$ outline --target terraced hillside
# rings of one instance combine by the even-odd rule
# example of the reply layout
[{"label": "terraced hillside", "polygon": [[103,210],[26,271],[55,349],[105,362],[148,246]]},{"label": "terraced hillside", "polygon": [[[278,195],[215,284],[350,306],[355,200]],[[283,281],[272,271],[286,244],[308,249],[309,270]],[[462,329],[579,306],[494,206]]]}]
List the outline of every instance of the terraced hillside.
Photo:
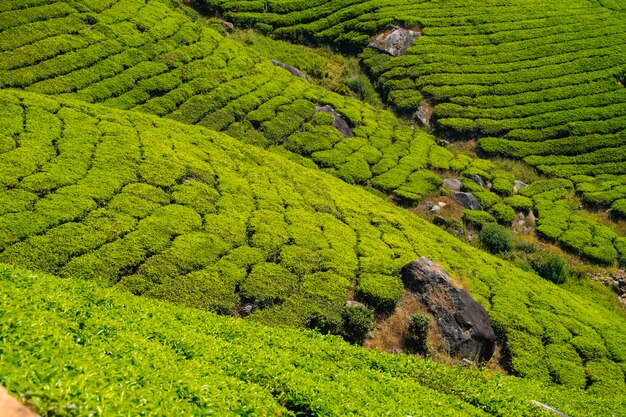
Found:
[{"label": "terraced hillside", "polygon": [[[610,264],[619,258],[626,262],[626,246],[616,233],[589,216],[581,215],[569,197],[573,185],[559,186],[556,192],[530,197],[534,199],[503,199],[512,193],[514,179],[510,173],[499,171],[492,164],[458,155],[436,145],[432,137],[403,124],[389,112],[377,110],[357,100],[331,93],[275,67],[257,53],[207,27],[188,8],[177,9],[162,1],[121,0],[100,2],[83,0],[56,2],[42,0],[7,4],[0,10],[4,28],[0,36],[0,85],[53,95],[65,96],[124,109],[138,110],[223,131],[246,142],[271,149],[308,166],[316,166],[348,182],[370,186],[391,195],[403,204],[412,204],[439,188],[442,180],[430,170],[449,170],[448,175],[480,175],[498,185],[495,190],[500,196],[466,183],[467,190],[476,193],[485,209],[492,210],[498,220],[510,222],[512,208],[539,212],[539,231],[579,254],[597,262]],[[330,104],[348,124],[349,132],[342,134],[333,127],[334,117],[318,110]],[[577,239],[568,239],[573,232]],[[599,187],[594,183],[586,187]]]},{"label": "terraced hillside", "polygon": [[[218,1],[200,0],[200,5],[242,26],[251,26],[276,36],[300,42],[339,45],[358,53],[366,46],[372,36],[396,24],[419,28],[422,34],[403,56],[394,57],[372,48],[366,48],[360,56],[389,103],[402,112],[413,112],[424,103],[433,106],[436,132],[460,139],[479,138],[480,148],[487,153],[522,159],[546,174],[574,181],[558,191],[562,195],[572,188],[592,207],[610,207],[615,217],[624,217],[626,211],[624,133],[626,126],[626,91],[624,84],[626,57],[623,51],[626,16],[622,3],[573,0],[562,2],[532,1],[408,1],[394,2],[376,0],[365,2],[339,1],[288,2]],[[602,251],[592,246],[595,239],[615,241],[614,234],[595,233],[594,222],[573,213],[575,206],[560,197],[559,212],[538,208],[541,233],[580,254],[603,263],[615,261],[624,243],[602,244]]]},{"label": "terraced hillside", "polygon": [[[467,281],[475,297],[487,308],[505,343],[513,374],[603,393],[623,393],[626,356],[621,336],[626,330],[622,312],[566,291],[469,246],[402,209],[346,182],[375,188],[403,203],[414,203],[441,185],[441,175],[480,175],[494,182],[493,193],[466,179],[463,187],[474,192],[485,208],[536,209],[540,214],[539,230],[546,235],[557,224],[557,238],[590,257],[610,264],[626,246],[613,230],[575,212],[569,191],[575,187],[569,180],[539,181],[511,198],[514,178],[488,161],[466,157],[436,145],[434,138],[400,121],[392,114],[328,91],[276,67],[260,55],[208,27],[190,10],[175,3],[153,0],[70,0],[63,2],[30,0],[0,4],[0,249],[0,262],[125,288],[134,293],[229,315],[247,315],[250,319],[269,324],[316,327],[321,321],[331,330],[339,333],[343,303],[355,293],[374,307],[396,303],[404,290],[397,274],[403,265],[421,255],[438,261],[459,280]],[[336,128],[337,116],[319,109],[330,104],[350,129],[343,134]]]},{"label": "terraced hillside", "polygon": [[34,407],[40,415],[172,415],[177,414],[235,416],[355,415],[472,416],[548,416],[530,400],[544,402],[572,416],[621,415],[626,398],[622,395],[604,398],[588,393],[542,385],[532,381],[457,368],[450,368],[418,358],[385,354],[348,345],[339,338],[262,326],[134,296],[103,288],[83,280],[65,279],[0,266],[0,317],[2,321],[0,380],[9,390]]},{"label": "terraced hillside", "polygon": [[419,256],[426,256],[444,265],[458,279],[466,279],[474,294],[500,328],[511,354],[511,369],[516,374],[575,387],[611,392],[623,392],[626,354],[622,340],[626,327],[622,313],[582,298],[467,245],[407,211],[318,170],[307,169],[285,159],[213,131],[147,115],[5,89],[0,94],[3,112],[0,123],[13,145],[0,155],[1,173],[0,262],[71,277],[87,279],[126,288],[131,292],[226,314],[252,313],[248,318],[265,323],[303,327],[323,320],[333,328],[341,325],[341,309],[355,285],[373,307],[396,302],[402,294],[399,268]]}]

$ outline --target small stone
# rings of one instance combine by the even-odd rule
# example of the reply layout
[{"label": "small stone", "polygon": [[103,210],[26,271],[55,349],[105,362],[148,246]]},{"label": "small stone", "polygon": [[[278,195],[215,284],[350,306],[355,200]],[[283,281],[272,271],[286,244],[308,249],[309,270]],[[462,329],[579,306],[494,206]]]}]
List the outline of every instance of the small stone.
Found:
[{"label": "small stone", "polygon": [[226,21],[220,21],[220,24],[229,32],[231,32],[235,30],[235,27],[233,23]]},{"label": "small stone", "polygon": [[441,209],[442,208],[438,205],[434,205],[430,210],[431,212],[435,212],[435,213],[440,211]]},{"label": "small stone", "polygon": [[472,210],[481,210],[481,206],[478,200],[472,193],[466,192],[454,192],[454,197],[464,208]]},{"label": "small stone", "polygon": [[525,188],[528,187],[528,184],[518,180],[516,180],[514,184],[514,193],[517,193],[521,188]]},{"label": "small stone", "polygon": [[424,127],[431,127],[431,121],[433,114],[434,110],[431,104],[427,100],[423,100],[420,104],[415,114],[415,116],[420,122]]},{"label": "small stone", "polygon": [[444,202],[438,202],[437,205],[442,208],[446,207],[448,205]]},{"label": "small stone", "polygon": [[483,188],[486,187],[486,183],[485,182],[481,176],[477,174],[473,174],[469,176],[469,180],[470,179]]},{"label": "small stone", "polygon": [[254,305],[252,304],[246,304],[240,307],[240,315],[244,317],[249,315],[253,313],[254,311]]},{"label": "small stone", "polygon": [[526,221],[527,225],[531,227],[535,227],[536,223],[536,219],[537,220],[533,212],[531,210],[528,215],[526,217]]},{"label": "small stone", "polygon": [[458,179],[445,179],[443,183],[443,187],[453,191],[460,191],[462,187],[462,182]]},{"label": "small stone", "polygon": [[344,305],[344,306],[354,308],[364,308],[365,306],[364,304],[357,301],[352,300],[348,300]]},{"label": "small stone", "polygon": [[395,26],[392,30],[383,32],[373,37],[367,46],[384,51],[395,57],[405,54],[407,49],[413,44],[414,40],[421,36],[421,30],[415,28],[411,29],[403,28]]},{"label": "small stone", "polygon": [[273,59],[269,61],[273,64],[273,65],[284,69],[291,73],[292,75],[303,79],[306,80],[306,78],[302,72],[296,68],[282,63]]},{"label": "small stone", "polygon": [[429,201],[427,201],[424,206],[426,210],[430,210],[436,205],[433,202]]}]

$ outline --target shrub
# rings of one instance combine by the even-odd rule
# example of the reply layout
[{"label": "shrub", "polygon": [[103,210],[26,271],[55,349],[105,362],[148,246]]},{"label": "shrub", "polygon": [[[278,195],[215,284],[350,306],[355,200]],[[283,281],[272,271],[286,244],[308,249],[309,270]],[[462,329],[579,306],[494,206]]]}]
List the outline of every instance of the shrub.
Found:
[{"label": "shrub", "polygon": [[322,313],[318,311],[314,311],[308,316],[306,320],[306,324],[307,328],[313,329],[323,334],[334,334],[338,333],[341,323],[337,320]]},{"label": "shrub", "polygon": [[403,291],[403,285],[400,279],[396,276],[391,276],[376,274],[363,274],[359,280],[359,284],[357,288],[357,294],[359,298],[377,310],[383,310],[388,311],[393,310],[396,304],[402,295]]},{"label": "shrub", "polygon": [[486,224],[491,223],[495,223],[496,221],[494,217],[490,214],[484,211],[477,210],[473,210],[465,209],[463,212],[463,219],[466,224],[476,227],[481,228]]},{"label": "shrub", "polygon": [[533,202],[530,198],[519,195],[514,196],[505,198],[504,203],[508,205],[514,209],[514,210],[522,212],[527,213],[531,210],[533,206]]},{"label": "shrub", "polygon": [[341,313],[342,321],[342,336],[349,342],[355,344],[361,344],[365,339],[368,333],[373,329],[374,323],[374,311],[368,307],[362,306],[344,306]]},{"label": "shrub", "polygon": [[561,257],[555,254],[550,254],[541,262],[535,268],[538,274],[542,277],[556,284],[563,284],[569,275],[569,272],[567,264]]},{"label": "shrub", "polygon": [[423,355],[429,355],[429,348],[427,344],[427,341],[429,333],[430,317],[416,312],[411,318],[407,329],[408,333],[407,339],[405,343],[410,350]]},{"label": "shrub", "polygon": [[500,223],[505,224],[511,224],[516,218],[516,214],[514,210],[509,206],[505,204],[499,204],[494,205],[491,209],[495,217]]},{"label": "shrub", "polygon": [[500,225],[492,223],[489,223],[484,226],[479,235],[482,246],[488,251],[495,254],[511,251],[514,247],[513,240],[506,228]]}]

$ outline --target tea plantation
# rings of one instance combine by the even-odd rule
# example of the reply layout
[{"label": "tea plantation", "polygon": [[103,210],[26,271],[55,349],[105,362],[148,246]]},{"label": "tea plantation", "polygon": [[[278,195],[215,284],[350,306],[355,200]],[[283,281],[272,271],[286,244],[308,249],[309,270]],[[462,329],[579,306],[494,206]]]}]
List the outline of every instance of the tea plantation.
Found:
[{"label": "tea plantation", "polygon": [[305,168],[276,155],[206,129],[138,113],[122,111],[23,92],[5,90],[0,93],[4,113],[0,119],[15,146],[0,155],[1,167],[0,262],[126,288],[134,294],[154,297],[223,314],[238,314],[245,305],[252,309],[250,319],[269,324],[306,327],[314,317],[339,325],[342,307],[355,283],[372,306],[397,301],[399,294],[389,288],[400,286],[399,268],[422,255],[437,261],[458,277],[469,279],[471,290],[500,328],[511,352],[511,368],[516,374],[575,387],[614,392],[623,392],[626,352],[622,337],[626,328],[623,313],[581,298],[469,246],[427,222],[367,192],[318,171]]},{"label": "tea plantation", "polygon": [[621,415],[626,397],[622,394],[604,398],[591,393],[545,385],[533,381],[459,368],[451,368],[415,357],[395,356],[351,346],[337,337],[257,325],[110,290],[82,280],[64,279],[0,266],[0,293],[1,343],[0,381],[19,398],[34,406],[41,415],[188,415],[253,416],[337,415],[374,416],[386,415],[441,416],[550,416],[530,401],[541,401],[572,416]]},{"label": "tea plantation", "polygon": [[[277,68],[256,52],[206,26],[191,9],[161,0],[142,1],[138,0],[103,1],[74,0],[58,3],[43,0],[8,4],[0,11],[4,29],[0,35],[0,86],[103,103],[116,108],[137,110],[222,131],[245,142],[271,149],[308,166],[315,166],[348,182],[372,187],[392,196],[402,204],[413,204],[440,187],[442,179],[431,170],[448,170],[453,175],[479,174],[496,185],[494,190],[505,198],[512,193],[514,178],[487,162],[452,153],[436,144],[432,137],[401,122],[391,112],[378,110],[355,99],[338,95]],[[580,229],[580,222],[567,220],[578,214],[562,193],[558,205],[571,207],[567,216],[554,223],[539,204],[534,208],[553,231],[560,227],[561,233],[541,233],[544,237],[554,240],[579,255],[601,264],[626,263],[626,246],[615,232],[590,218],[585,217],[586,238],[572,242],[563,232]],[[579,179],[592,189],[614,198],[616,213],[624,205],[614,181],[587,184],[596,178],[586,176]],[[281,58],[291,57],[292,66],[308,61],[301,53],[275,44],[262,46],[264,50],[273,48]],[[343,135],[333,127],[334,117],[318,110],[329,104],[351,127],[350,134]],[[474,190],[487,210],[503,199],[485,190]],[[320,58],[316,57],[307,69],[313,74],[320,75]],[[2,139],[0,147],[11,147],[10,139]],[[497,215],[504,223],[508,218]]]},{"label": "tea plantation", "polygon": [[[520,158],[547,174],[519,191],[514,190],[515,175],[493,162],[457,152],[395,113],[328,90],[311,78],[324,78],[323,57],[268,39],[258,41],[260,53],[176,0],[20,0],[0,3],[0,264],[0,384],[33,405],[41,415],[383,415],[545,415],[530,400],[545,402],[572,416],[623,415],[626,386],[626,314],[594,293],[594,285],[572,292],[465,243],[400,206],[414,207],[425,197],[444,193],[442,177],[463,177],[462,190],[474,193],[485,211],[465,210],[465,221],[478,227],[485,222],[511,223],[517,211],[538,213],[537,233],[584,258],[603,265],[626,264],[626,237],[579,206],[579,197],[590,207],[613,207],[613,214],[626,214],[626,182],[617,149],[619,145],[624,56],[618,47],[626,9],[616,2],[517,2],[451,3],[439,8],[421,1],[355,3],[348,1],[202,2],[203,10],[275,36],[308,43],[330,43],[359,52],[372,34],[394,22],[423,26],[423,34],[405,56],[395,58],[367,49],[361,57],[387,101],[402,114],[402,96],[435,103],[436,132],[478,138],[483,151]],[[331,333],[342,334],[344,302],[356,298],[380,314],[393,309],[404,292],[399,269],[422,255],[439,263],[487,309],[498,335],[505,367],[515,378],[439,365],[412,357],[386,355],[350,346],[337,338],[303,330],[322,326]],[[602,31],[575,41],[556,36],[564,26],[573,33],[594,23]],[[272,54],[304,71],[304,80],[269,62]],[[581,63],[604,65],[590,82],[586,65],[559,65],[580,55]],[[565,46],[545,48],[536,41],[550,33]],[[597,100],[590,119],[571,116],[588,112],[583,100]],[[489,191],[469,178],[476,175],[494,184]],[[520,55],[520,50],[554,55],[554,59]],[[547,80],[573,79],[579,81],[552,86]],[[556,118],[551,108],[572,104]],[[542,123],[513,126],[533,117]],[[518,71],[522,78],[508,79],[506,71]],[[553,77],[536,76],[551,67]],[[581,98],[565,100],[566,90]]]},{"label": "tea plantation", "polygon": [[[626,122],[625,56],[626,10],[622,2],[569,0],[558,2],[536,1],[400,1],[373,0],[365,2],[341,1],[294,2],[281,0],[268,2],[215,0],[198,0],[207,11],[217,11],[236,24],[253,27],[275,36],[305,43],[330,44],[361,55],[362,60],[389,104],[400,112],[413,113],[424,101],[433,106],[436,132],[456,139],[479,138],[480,149],[489,154],[519,158],[546,174],[573,180],[572,188],[592,208],[611,208],[615,218],[626,218],[626,195],[623,174],[626,170],[625,136]],[[619,249],[624,246],[613,232],[600,232],[597,239],[613,243],[589,245],[596,238],[594,220],[567,219],[576,208],[567,208],[570,214],[556,222],[545,219],[553,233],[542,234],[586,258],[609,264],[620,258]],[[393,25],[418,28],[422,34],[407,51],[406,55],[396,57],[366,46],[373,35],[388,29]],[[559,206],[569,206],[562,199]]]}]

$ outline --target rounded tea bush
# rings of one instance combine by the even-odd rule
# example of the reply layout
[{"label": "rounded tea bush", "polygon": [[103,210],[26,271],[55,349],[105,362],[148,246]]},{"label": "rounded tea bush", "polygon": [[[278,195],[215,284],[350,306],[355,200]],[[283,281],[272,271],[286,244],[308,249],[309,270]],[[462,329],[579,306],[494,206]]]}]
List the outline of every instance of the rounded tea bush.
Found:
[{"label": "rounded tea bush", "polygon": [[537,265],[536,270],[540,276],[556,284],[564,284],[569,274],[568,265],[561,257],[555,254],[550,254],[541,262]]},{"label": "rounded tea bush", "polygon": [[367,335],[374,327],[374,313],[373,309],[363,306],[345,306],[342,310],[341,315],[343,323],[343,327],[342,336],[349,342],[355,344],[361,344],[365,339]]},{"label": "rounded tea bush", "polygon": [[482,247],[491,253],[497,254],[511,251],[514,246],[513,240],[506,228],[500,225],[493,223],[486,223],[479,234]]}]

